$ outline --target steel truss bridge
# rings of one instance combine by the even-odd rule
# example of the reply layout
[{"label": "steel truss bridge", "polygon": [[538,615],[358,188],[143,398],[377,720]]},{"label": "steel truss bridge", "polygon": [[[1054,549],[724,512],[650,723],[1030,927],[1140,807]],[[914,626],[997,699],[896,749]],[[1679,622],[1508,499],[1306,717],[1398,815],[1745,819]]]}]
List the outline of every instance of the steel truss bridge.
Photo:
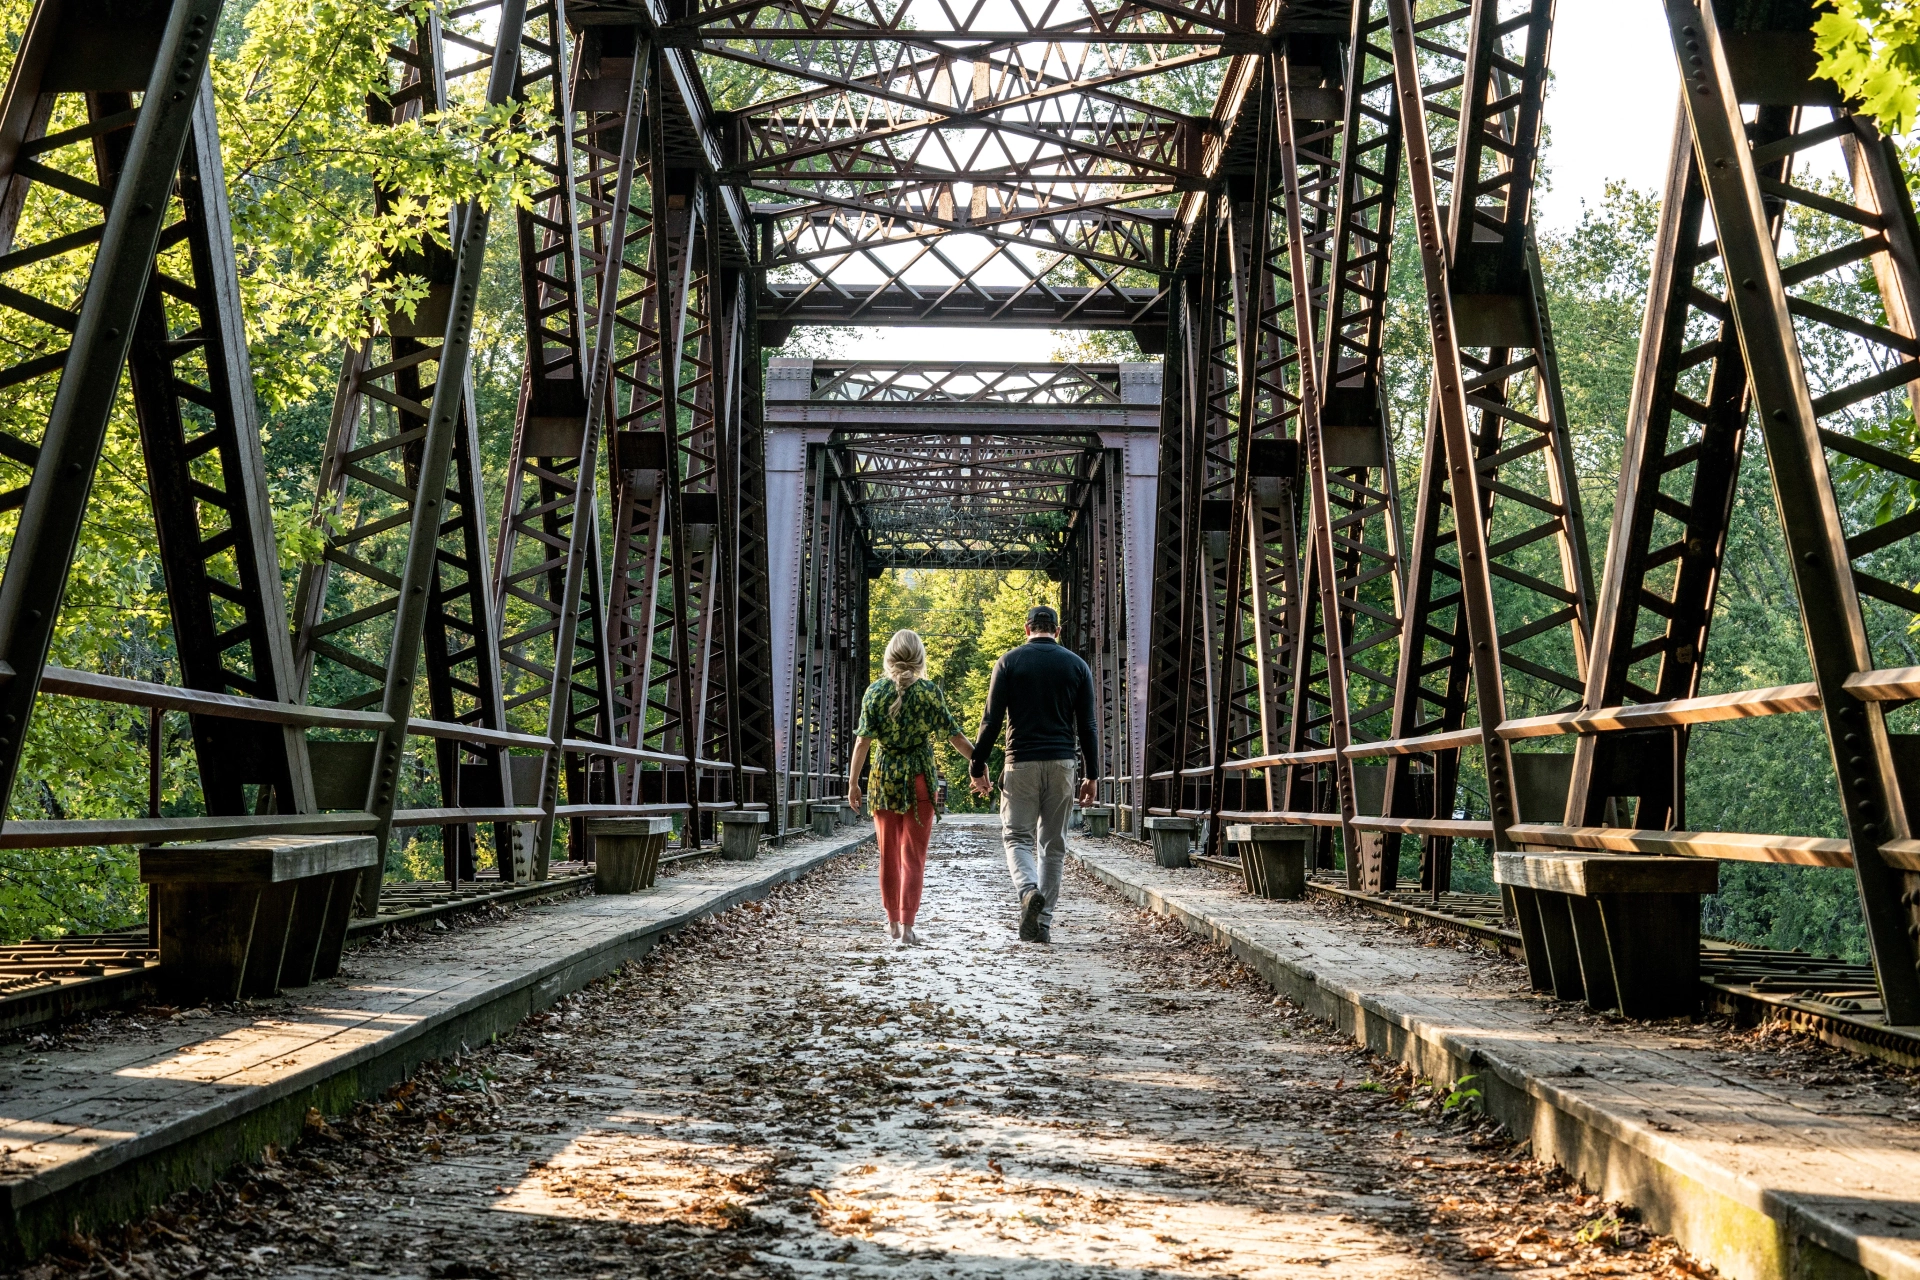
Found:
[{"label": "steel truss bridge", "polygon": [[[590,819],[676,813],[698,843],[718,813],[765,806],[776,829],[842,787],[855,698],[867,675],[866,584],[884,566],[1035,566],[1061,578],[1070,641],[1097,666],[1112,770],[1101,786],[1130,822],[1157,814],[1309,826],[1338,841],[1354,889],[1394,889],[1402,844],[1418,841],[1423,888],[1446,890],[1453,844],[1847,867],[1857,877],[1885,1022],[1920,1025],[1920,847],[1907,806],[1920,758],[1892,715],[1920,695],[1920,669],[1889,669],[1871,637],[1903,634],[1920,598],[1901,570],[1920,512],[1850,525],[1838,491],[1906,494],[1920,466],[1858,426],[1895,410],[1920,374],[1920,231],[1894,147],[1809,74],[1811,3],[1665,0],[1683,88],[1605,563],[1593,567],[1532,218],[1553,13],[1552,0],[1084,0],[1081,7],[842,5],[805,0],[475,0],[422,15],[366,128],[421,118],[453,100],[525,104],[539,174],[530,209],[457,208],[444,249],[391,265],[428,281],[420,311],[345,352],[315,503],[326,555],[282,593],[207,68],[221,0],[127,0],[110,29],[83,5],[38,0],[0,109],[0,302],[22,339],[3,354],[0,783],[13,794],[31,721],[78,697],[187,713],[206,817],[5,822],[0,845],[62,847],[441,828],[457,882],[491,823],[497,851],[526,829],[536,877],[563,829],[577,855]],[[139,429],[178,652],[179,688],[47,665],[59,610],[122,374]],[[1685,830],[1684,761],[1692,725],[1779,713],[1821,718],[1847,828],[1832,838]],[[1806,684],[1702,696],[1702,673],[1748,431],[1761,436],[1813,674]],[[1160,366],[882,366],[761,360],[797,325],[1010,325],[1128,331]],[[470,366],[481,264],[493,238],[518,244],[525,318],[523,387],[503,486],[483,472]],[[1411,236],[1431,387],[1411,493],[1396,468],[1384,363],[1395,236]],[[431,745],[438,806],[406,809],[397,780],[409,742]],[[1796,186],[1794,157],[1836,143],[1848,165],[1836,192]],[[82,263],[84,294],[52,296],[38,263]],[[1825,281],[1870,271],[1878,297],[1854,310]],[[1545,928],[1519,890],[1508,895],[1537,961]],[[1815,380],[1808,349],[1851,351],[1839,379]],[[1826,220],[1817,252],[1782,231],[1790,217]],[[1182,108],[1176,87],[1212,93],[1210,113]],[[1463,776],[1486,793],[1467,817]]]}]

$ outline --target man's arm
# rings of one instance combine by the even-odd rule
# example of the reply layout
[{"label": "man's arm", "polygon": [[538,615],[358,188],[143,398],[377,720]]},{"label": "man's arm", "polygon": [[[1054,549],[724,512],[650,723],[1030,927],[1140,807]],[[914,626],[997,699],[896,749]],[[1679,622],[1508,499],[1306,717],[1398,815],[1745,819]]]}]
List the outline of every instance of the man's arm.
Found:
[{"label": "man's arm", "polygon": [[971,775],[977,778],[986,776],[991,753],[1000,735],[1006,711],[1003,656],[992,669],[984,714],[980,731],[976,738],[971,757]]},{"label": "man's arm", "polygon": [[1082,660],[1081,671],[1082,675],[1075,698],[1075,711],[1079,741],[1084,760],[1083,778],[1093,780],[1099,777],[1100,750],[1098,721],[1096,716],[1092,674],[1090,669]]}]

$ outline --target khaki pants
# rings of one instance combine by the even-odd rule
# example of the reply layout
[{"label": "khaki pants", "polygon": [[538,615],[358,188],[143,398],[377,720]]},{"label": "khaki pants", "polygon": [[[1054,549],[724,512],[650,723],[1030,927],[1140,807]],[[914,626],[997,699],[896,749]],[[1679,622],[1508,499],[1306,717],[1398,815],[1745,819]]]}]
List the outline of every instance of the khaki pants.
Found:
[{"label": "khaki pants", "polygon": [[1010,877],[1017,900],[1036,890],[1044,896],[1047,904],[1039,919],[1042,927],[1050,927],[1060,891],[1066,846],[1064,832],[1073,805],[1076,762],[1071,759],[1016,762],[1005,767],[1000,778],[1002,833]]}]

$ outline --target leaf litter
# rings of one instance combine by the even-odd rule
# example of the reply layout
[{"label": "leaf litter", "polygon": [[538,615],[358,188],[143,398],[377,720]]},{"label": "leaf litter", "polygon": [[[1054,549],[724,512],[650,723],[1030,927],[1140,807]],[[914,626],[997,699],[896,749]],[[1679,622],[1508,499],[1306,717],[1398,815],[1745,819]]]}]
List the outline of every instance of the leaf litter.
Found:
[{"label": "leaf litter", "polygon": [[1017,943],[996,830],[947,822],[938,829],[921,920],[933,946],[894,952],[880,930],[870,847],[770,896],[695,925],[647,957],[532,1016],[493,1043],[421,1067],[409,1080],[335,1117],[309,1111],[301,1138],[119,1230],[72,1238],[19,1276],[108,1278],[380,1275],[443,1278],[914,1276],[981,1277],[1587,1275],[1698,1276],[1714,1273],[1517,1145],[1475,1105],[1471,1083],[1422,1081],[1273,994],[1231,955],[1070,870],[1051,948]]}]

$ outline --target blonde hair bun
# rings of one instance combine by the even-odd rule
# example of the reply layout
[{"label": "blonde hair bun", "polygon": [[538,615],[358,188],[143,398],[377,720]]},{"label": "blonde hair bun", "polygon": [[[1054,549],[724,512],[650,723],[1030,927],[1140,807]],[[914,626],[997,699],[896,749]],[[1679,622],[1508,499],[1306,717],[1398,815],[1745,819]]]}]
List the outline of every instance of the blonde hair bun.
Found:
[{"label": "blonde hair bun", "polygon": [[883,667],[885,676],[896,685],[898,693],[889,713],[897,715],[903,705],[906,692],[917,682],[925,677],[927,658],[925,647],[921,638],[914,630],[902,629],[894,633],[884,650]]}]

